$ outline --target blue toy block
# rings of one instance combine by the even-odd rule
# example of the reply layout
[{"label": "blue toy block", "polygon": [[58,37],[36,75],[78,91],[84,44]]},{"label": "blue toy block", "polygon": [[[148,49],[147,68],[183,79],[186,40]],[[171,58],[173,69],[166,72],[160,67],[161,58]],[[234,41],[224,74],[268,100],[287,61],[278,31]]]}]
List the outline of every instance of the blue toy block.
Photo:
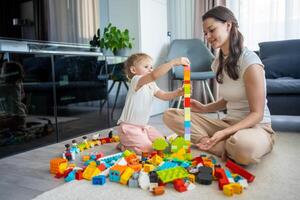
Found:
[{"label": "blue toy block", "polygon": [[74,169],[73,171],[71,171],[65,179],[65,182],[69,182],[73,180],[75,180],[75,176],[76,172]]},{"label": "blue toy block", "polygon": [[96,160],[96,155],[91,155],[90,158],[92,160]]},{"label": "blue toy block", "polygon": [[191,121],[184,121],[184,127],[186,128],[190,128],[191,126]]},{"label": "blue toy block", "polygon": [[234,183],[234,180],[232,176],[230,171],[227,169],[225,169],[225,173],[227,178],[230,183]]},{"label": "blue toy block", "polygon": [[155,171],[158,171],[166,169],[171,168],[178,166],[178,164],[174,162],[167,161],[165,162],[160,166],[155,169]]},{"label": "blue toy block", "polygon": [[98,176],[94,176],[92,179],[93,186],[94,185],[104,185],[106,182],[106,177],[104,175],[100,175]]}]

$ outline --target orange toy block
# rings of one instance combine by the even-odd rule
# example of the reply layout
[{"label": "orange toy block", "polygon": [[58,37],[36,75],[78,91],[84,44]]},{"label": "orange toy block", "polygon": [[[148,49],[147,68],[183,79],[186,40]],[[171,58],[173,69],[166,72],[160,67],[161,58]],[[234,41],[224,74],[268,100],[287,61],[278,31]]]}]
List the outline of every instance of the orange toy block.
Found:
[{"label": "orange toy block", "polygon": [[160,186],[153,188],[153,192],[152,190],[153,195],[155,195],[155,196],[164,194],[165,190],[164,191],[164,186]]},{"label": "orange toy block", "polygon": [[59,158],[55,158],[51,160],[50,161],[50,173],[53,174],[57,174],[59,172],[59,168],[60,164],[65,163],[66,163],[66,166],[68,162],[67,159]]}]

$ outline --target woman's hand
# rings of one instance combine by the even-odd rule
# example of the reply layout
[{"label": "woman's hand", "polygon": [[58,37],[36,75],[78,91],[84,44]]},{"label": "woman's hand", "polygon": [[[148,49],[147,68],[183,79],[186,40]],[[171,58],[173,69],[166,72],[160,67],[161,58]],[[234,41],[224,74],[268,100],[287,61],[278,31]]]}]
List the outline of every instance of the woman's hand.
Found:
[{"label": "woman's hand", "polygon": [[197,112],[202,113],[206,112],[206,106],[201,103],[198,101],[194,99],[192,99],[190,100],[191,106],[191,111],[193,112]]},{"label": "woman's hand", "polygon": [[188,58],[186,57],[181,57],[171,60],[172,65],[174,66],[178,66],[182,65],[187,66],[185,65],[190,65],[190,62]]},{"label": "woman's hand", "polygon": [[208,151],[206,150],[208,150],[221,141],[225,139],[227,135],[222,131],[217,131],[212,137],[208,139],[204,142],[202,142],[196,145],[202,150]]}]

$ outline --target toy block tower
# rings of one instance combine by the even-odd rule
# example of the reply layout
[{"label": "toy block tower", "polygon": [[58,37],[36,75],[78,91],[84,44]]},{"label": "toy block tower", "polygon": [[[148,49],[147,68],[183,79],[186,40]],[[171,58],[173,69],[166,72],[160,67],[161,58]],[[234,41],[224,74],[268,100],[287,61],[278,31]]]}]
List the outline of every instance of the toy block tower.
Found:
[{"label": "toy block tower", "polygon": [[191,117],[190,101],[191,91],[190,73],[190,66],[184,66],[184,128],[185,132],[184,135],[184,139],[190,141],[190,139]]}]

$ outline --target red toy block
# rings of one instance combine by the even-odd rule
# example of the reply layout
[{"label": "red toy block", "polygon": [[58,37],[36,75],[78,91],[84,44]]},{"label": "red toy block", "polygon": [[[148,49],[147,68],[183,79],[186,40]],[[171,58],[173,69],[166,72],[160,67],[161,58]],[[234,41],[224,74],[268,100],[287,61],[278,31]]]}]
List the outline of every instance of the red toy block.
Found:
[{"label": "red toy block", "polygon": [[104,154],[102,153],[98,153],[100,154],[96,154],[96,160],[98,160],[100,158],[104,157]]},{"label": "red toy block", "polygon": [[187,187],[185,185],[185,181],[184,183],[183,179],[177,179],[173,181],[174,189],[178,191],[179,192],[183,192],[187,191]]},{"label": "red toy block", "polygon": [[203,163],[203,161],[202,157],[198,156],[200,157],[196,157],[192,159],[192,163],[196,166],[200,163],[204,164]]},{"label": "red toy block", "polygon": [[76,180],[81,180],[84,178],[82,177],[83,171],[82,170],[78,170],[75,175]]},{"label": "red toy block", "polygon": [[96,167],[101,171],[103,171],[107,168],[106,167],[102,162],[101,164]]},{"label": "red toy block", "polygon": [[184,84],[190,84],[190,80],[184,80]]},{"label": "red toy block", "polygon": [[191,106],[190,102],[190,98],[186,97],[185,99],[184,97],[184,107],[190,107]]},{"label": "red toy block", "polygon": [[67,169],[64,173],[63,175],[65,179],[68,175],[73,169]]},{"label": "red toy block", "polygon": [[158,182],[158,186],[166,186],[168,184],[166,183],[162,183],[164,182],[160,181]]},{"label": "red toy block", "polygon": [[215,168],[215,174],[214,174],[218,179],[218,183],[220,191],[221,190],[223,190],[223,186],[229,184],[229,181],[225,173],[224,169],[217,167],[219,168]]},{"label": "red toy block", "polygon": [[58,172],[57,172],[55,176],[55,178],[59,178],[57,179],[64,177],[64,174],[62,174]]},{"label": "red toy block", "polygon": [[250,184],[251,181],[252,183],[255,178],[256,177],[249,172],[240,166],[229,160],[227,161],[225,166],[230,169],[233,173],[236,173],[240,175],[246,179]]},{"label": "red toy block", "polygon": [[153,156],[154,156],[158,154],[157,151],[152,151],[152,152],[149,157],[150,160]]}]

